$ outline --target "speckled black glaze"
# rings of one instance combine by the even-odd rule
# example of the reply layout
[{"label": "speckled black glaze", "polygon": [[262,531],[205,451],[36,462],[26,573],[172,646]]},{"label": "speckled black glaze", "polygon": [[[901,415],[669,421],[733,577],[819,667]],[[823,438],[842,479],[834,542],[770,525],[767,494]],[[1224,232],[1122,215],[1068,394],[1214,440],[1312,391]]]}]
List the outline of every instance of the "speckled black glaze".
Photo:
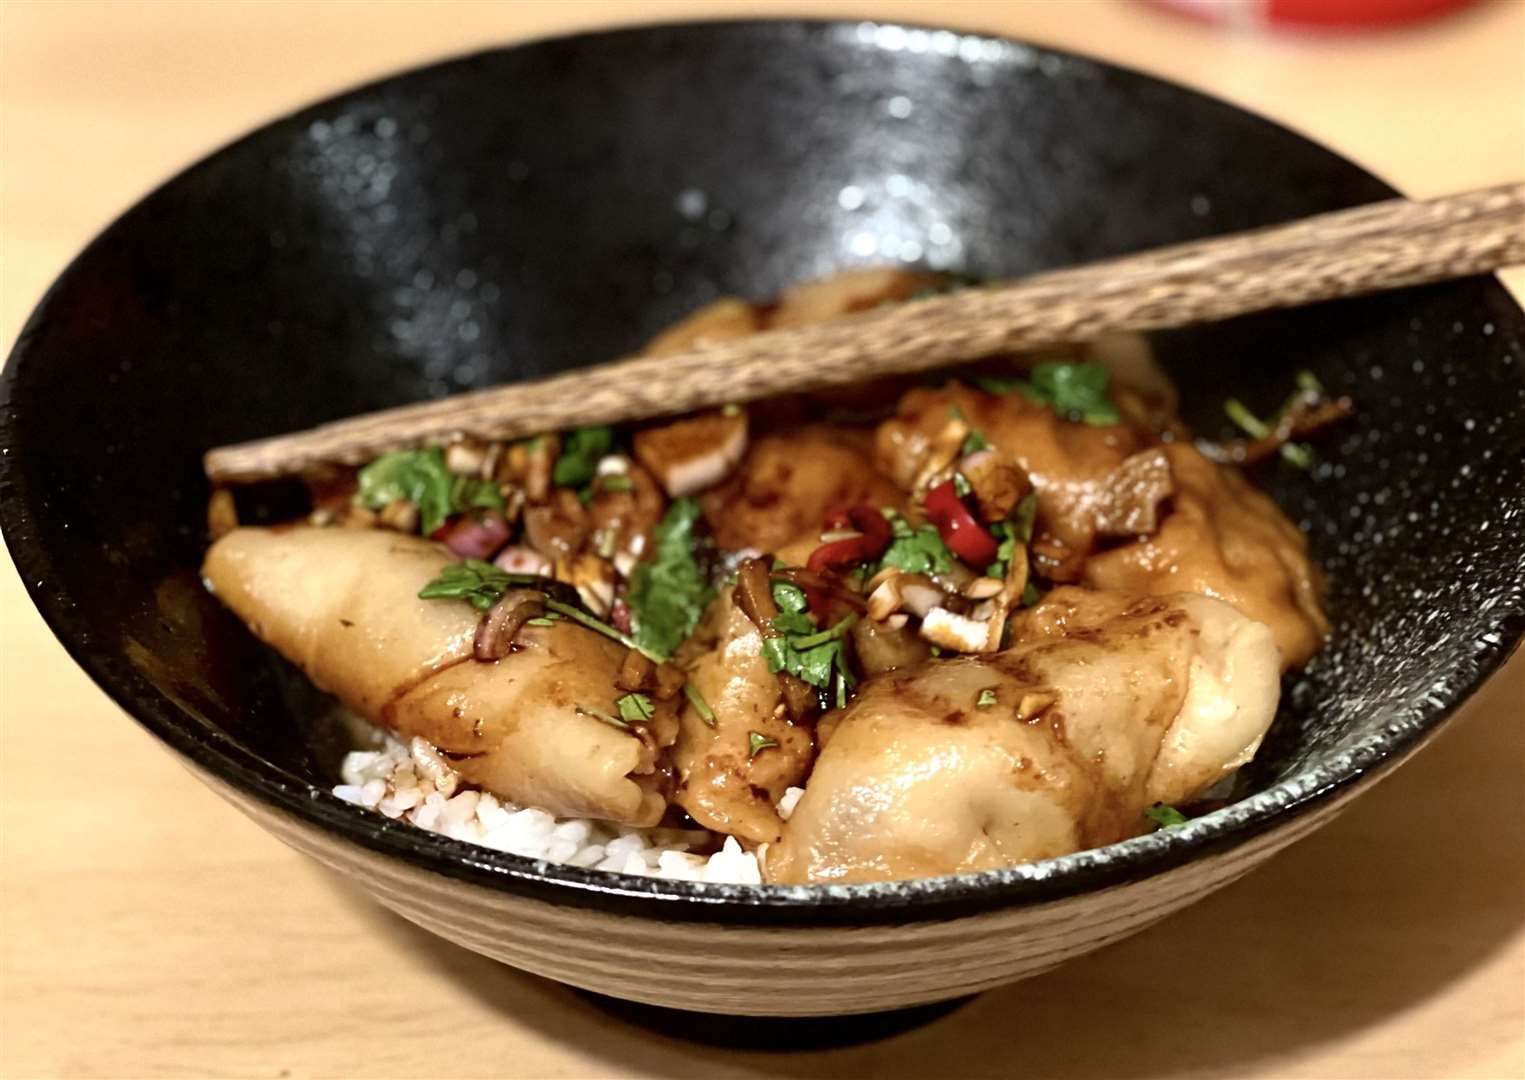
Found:
[{"label": "speckled black glaze", "polygon": [[547,41],[460,59],[349,92],[254,133],[165,184],[100,236],[51,289],[17,341],[0,385],[0,524],[34,601],[76,660],[151,732],[225,782],[356,843],[441,873],[532,896],[624,912],[747,923],[875,923],[976,912],[1138,879],[1278,826],[1412,751],[1509,652],[1525,624],[1525,317],[1493,280],[1475,280],[1162,336],[1159,348],[1183,386],[1187,417],[1212,431],[1225,393],[1270,409],[1302,367],[1360,403],[1311,475],[1270,467],[1260,477],[1305,529],[1330,577],[1337,640],[1295,683],[1238,804],[1163,834],[999,873],[873,887],[740,889],[628,878],[533,863],[389,823],[328,795],[334,756],[313,692],[196,586],[206,493],[197,462],[204,448],[435,394],[596,361],[628,350],[657,328],[719,292],[759,295],[844,265],[898,259],[984,275],[1012,275],[1385,198],[1391,189],[1334,154],[1245,112],[1166,84],[1071,56],[992,39],[891,26],[783,22],[646,28]]}]

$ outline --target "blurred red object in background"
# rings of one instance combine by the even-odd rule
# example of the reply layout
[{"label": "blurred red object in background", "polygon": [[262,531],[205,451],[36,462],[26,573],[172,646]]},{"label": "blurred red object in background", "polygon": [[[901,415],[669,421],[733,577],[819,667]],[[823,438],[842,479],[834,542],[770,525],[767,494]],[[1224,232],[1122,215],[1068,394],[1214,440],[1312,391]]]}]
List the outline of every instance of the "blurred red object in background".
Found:
[{"label": "blurred red object in background", "polygon": [[1433,17],[1471,4],[1475,0],[1144,0],[1144,2],[1207,21],[1241,27],[1269,26],[1294,28],[1357,29],[1384,27]]}]

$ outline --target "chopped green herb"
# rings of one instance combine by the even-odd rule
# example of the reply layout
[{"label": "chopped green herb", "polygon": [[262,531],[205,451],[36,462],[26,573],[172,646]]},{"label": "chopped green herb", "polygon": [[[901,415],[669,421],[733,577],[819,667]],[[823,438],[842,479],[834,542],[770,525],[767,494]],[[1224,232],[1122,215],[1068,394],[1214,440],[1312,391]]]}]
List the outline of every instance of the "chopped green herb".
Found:
[{"label": "chopped green herb", "polygon": [[556,621],[558,621],[557,617],[549,616],[540,616],[526,620],[525,625],[541,627],[545,627],[554,626]]},{"label": "chopped green herb", "polygon": [[960,450],[961,456],[966,456],[988,448],[990,444],[983,434],[977,430],[971,430],[964,440]]},{"label": "chopped green herb", "polygon": [[814,620],[811,616],[804,612],[783,610],[771,620],[773,627],[781,633],[799,635],[814,633],[816,628]]},{"label": "chopped green herb", "polygon": [[1247,434],[1253,438],[1258,439],[1269,437],[1272,433],[1270,426],[1256,416],[1240,400],[1231,397],[1224,401],[1224,410],[1228,417]]},{"label": "chopped green herb", "polygon": [[792,582],[775,580],[771,582],[771,592],[773,599],[781,611],[794,613],[806,611],[807,606],[807,599],[803,590]]},{"label": "chopped green herb", "polygon": [[690,497],[674,501],[654,530],[650,558],[637,564],[631,575],[628,598],[635,640],[643,652],[660,660],[667,658],[692,631],[715,594],[701,570],[695,555],[695,525],[703,515],[699,503]]},{"label": "chopped green herb", "polygon": [[634,483],[629,475],[616,473],[603,476],[598,479],[596,486],[600,491],[609,492],[631,492],[634,488]]},{"label": "chopped green herb", "polygon": [[[1280,418],[1269,423],[1259,418],[1236,398],[1227,398],[1224,403],[1224,411],[1231,421],[1253,439],[1263,439],[1271,437]],[[1311,468],[1314,462],[1314,453],[1312,447],[1304,443],[1286,442],[1281,445],[1278,451],[1281,457],[1290,464],[1303,469]],[[1299,386],[1303,389],[1303,376],[1313,380],[1313,385],[1318,386],[1316,378],[1305,372],[1299,375]]]},{"label": "chopped green herb", "polygon": [[1033,581],[1029,580],[1026,584],[1020,602],[1020,607],[1029,607],[1035,605],[1041,599],[1043,594],[1038,588]]},{"label": "chopped green herb", "polygon": [[781,611],[772,621],[772,626],[779,634],[763,639],[763,654],[772,673],[787,672],[818,688],[825,689],[831,686],[834,670],[849,688],[856,683],[842,660],[842,639],[857,617],[850,614],[827,630],[817,631],[815,620],[805,612]]},{"label": "chopped green herb", "polygon": [[986,576],[997,578],[1005,577],[1018,544],[1026,545],[1031,541],[1037,509],[1037,496],[1034,491],[1019,501],[1006,521],[991,525],[992,534],[999,538],[997,560],[985,569]]},{"label": "chopped green herb", "polygon": [[716,717],[711,707],[691,682],[685,682],[683,689],[684,693],[703,722],[708,726],[712,728],[716,726]]},{"label": "chopped green herb", "polygon": [[1296,376],[1296,385],[1303,393],[1321,398],[1328,396],[1322,383],[1310,370],[1300,370]]},{"label": "chopped green herb", "polygon": [[831,628],[803,637],[798,638],[790,643],[799,650],[807,650],[827,642],[840,639],[857,620],[857,616],[853,614],[848,614]]},{"label": "chopped green herb", "polygon": [[369,509],[378,510],[399,499],[411,502],[418,507],[421,533],[431,535],[453,514],[475,509],[501,509],[504,505],[502,494],[493,483],[449,472],[443,452],[438,446],[424,450],[396,452],[384,455],[359,471],[355,503]]},{"label": "chopped green herb", "polygon": [[1145,809],[1144,814],[1147,818],[1155,823],[1158,828],[1167,828],[1185,824],[1189,819],[1185,815],[1175,808],[1161,803],[1157,803]]},{"label": "chopped green herb", "polygon": [[749,731],[748,735],[749,751],[749,760],[755,758],[762,750],[779,746],[778,741],[755,731]]},{"label": "chopped green herb", "polygon": [[465,600],[481,611],[490,610],[514,582],[525,575],[512,575],[489,563],[475,559],[467,559],[462,562],[444,567],[438,576],[423,587],[417,595],[423,599],[456,599]]},{"label": "chopped green herb", "polygon": [[971,380],[978,388],[988,393],[1002,395],[1020,391],[1027,385],[1024,380],[1015,377],[979,376]]},{"label": "chopped green herb", "polygon": [[846,676],[839,670],[835,679],[835,698],[837,707],[842,708],[846,706],[849,687]]},{"label": "chopped green herb", "polygon": [[883,512],[892,526],[892,540],[875,571],[887,566],[893,566],[907,573],[927,574],[948,572],[953,566],[953,556],[932,524],[913,527],[896,511],[886,508]]},{"label": "chopped green herb", "polygon": [[1025,544],[1030,542],[1033,534],[1038,506],[1038,497],[1036,492],[1031,492],[1018,502],[1009,519],[1014,534],[1018,540]]},{"label": "chopped green herb", "polygon": [[581,487],[594,477],[599,459],[612,450],[614,443],[613,429],[603,425],[576,429],[565,437],[562,450],[553,467],[552,478],[555,485],[562,487]]},{"label": "chopped green herb", "polygon": [[976,708],[986,708],[991,707],[997,704],[997,694],[995,690],[990,688],[982,689],[976,702]]},{"label": "chopped green herb", "polygon": [[605,712],[580,706],[576,706],[574,710],[577,714],[596,719],[615,727],[626,731],[630,731],[630,726],[625,720]]},{"label": "chopped green herb", "polygon": [[972,488],[967,478],[960,472],[954,472],[953,479],[955,493],[958,497],[963,498],[971,494]]},{"label": "chopped green herb", "polygon": [[1120,422],[1120,415],[1108,396],[1110,373],[1103,364],[1088,362],[1082,363],[1049,362],[1036,365],[1030,374],[1030,383],[1020,389],[1029,398],[1050,406],[1061,415],[1093,425],[1114,424]]},{"label": "chopped green herb", "polygon": [[1290,464],[1298,468],[1306,470],[1312,468],[1315,458],[1313,447],[1307,443],[1289,442],[1282,445],[1279,449],[1280,456]]},{"label": "chopped green herb", "polygon": [[546,607],[556,613],[563,615],[640,653],[655,662],[663,662],[667,657],[654,655],[641,647],[636,641],[611,626],[574,606],[552,599],[546,599]]},{"label": "chopped green herb", "polygon": [[652,700],[647,695],[639,693],[628,693],[616,699],[615,703],[619,716],[624,720],[630,723],[642,722],[650,719],[654,712],[654,706]]},{"label": "chopped green herb", "polygon": [[1103,364],[1089,362],[1044,362],[1034,367],[1028,380],[1006,377],[977,377],[973,381],[979,388],[993,394],[1021,393],[1031,400],[1048,406],[1067,418],[1093,425],[1106,425],[1120,422],[1121,416],[1107,394],[1111,374]]}]

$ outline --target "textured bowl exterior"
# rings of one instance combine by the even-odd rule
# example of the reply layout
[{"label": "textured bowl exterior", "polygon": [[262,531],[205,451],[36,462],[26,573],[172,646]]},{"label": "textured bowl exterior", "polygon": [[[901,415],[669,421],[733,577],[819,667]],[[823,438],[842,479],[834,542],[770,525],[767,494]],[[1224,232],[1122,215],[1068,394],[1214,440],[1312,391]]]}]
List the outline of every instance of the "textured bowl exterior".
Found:
[{"label": "textured bowl exterior", "polygon": [[1128,936],[1238,879],[1277,852],[1328,822],[1374,777],[1290,823],[1221,854],[1211,854],[1143,880],[1059,899],[976,914],[882,925],[780,926],[714,923],[629,915],[537,900],[436,875],[406,862],[357,847],[197,771],[203,781],[281,840],[345,876],[394,913],[462,947],[534,974],[606,995],[675,1009],[754,1016],[823,1016],[892,1010],[959,997],[1023,979]]},{"label": "textured bowl exterior", "polygon": [[[1475,279],[1159,335],[1154,342],[1196,431],[1225,434],[1221,400],[1231,394],[1268,413],[1305,368],[1358,405],[1307,473],[1268,465],[1255,476],[1305,532],[1329,580],[1332,644],[1286,684],[1277,720],[1227,808],[1115,846],[978,875],[859,886],[749,888],[626,877],[531,861],[420,831],[342,802],[330,793],[346,743],[320,695],[204,592],[196,575],[205,544],[205,449],[473,386],[544,374],[630,351],[661,326],[721,292],[758,297],[839,267],[893,261],[1001,278],[1387,198],[1389,187],[1323,148],[1222,102],[1081,58],[978,35],[871,23],[758,22],[649,27],[555,39],[462,58],[361,87],[258,130],[169,181],[110,227],[62,274],[26,325],[0,377],[0,526],[34,602],[72,656],[115,700],[241,809],[422,926],[506,962],[606,994],[700,1010],[786,1014],[858,1012],[956,996],[1030,974],[1124,935],[1221,886],[1318,824],[1434,734],[1525,633],[1525,314],[1492,279]],[[279,519],[289,494],[277,486],[240,492],[243,520]]]}]

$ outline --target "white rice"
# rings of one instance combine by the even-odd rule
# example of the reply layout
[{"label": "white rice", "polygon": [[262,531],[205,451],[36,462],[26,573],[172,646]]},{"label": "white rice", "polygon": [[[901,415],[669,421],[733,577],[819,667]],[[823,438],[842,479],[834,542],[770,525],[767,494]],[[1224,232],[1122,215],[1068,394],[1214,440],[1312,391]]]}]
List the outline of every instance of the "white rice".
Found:
[{"label": "white rice", "polygon": [[[743,850],[734,838],[726,837],[720,850],[708,856],[692,853],[690,847],[712,847],[715,835],[702,830],[638,829],[590,819],[559,819],[541,809],[517,806],[467,784],[427,740],[416,738],[406,745],[388,737],[380,750],[347,753],[341,768],[343,782],[332,790],[340,798],[432,832],[519,856],[626,874],[680,880],[760,885],[762,877],[756,856]],[[780,802],[780,812],[785,818],[800,795],[792,788]]]}]

